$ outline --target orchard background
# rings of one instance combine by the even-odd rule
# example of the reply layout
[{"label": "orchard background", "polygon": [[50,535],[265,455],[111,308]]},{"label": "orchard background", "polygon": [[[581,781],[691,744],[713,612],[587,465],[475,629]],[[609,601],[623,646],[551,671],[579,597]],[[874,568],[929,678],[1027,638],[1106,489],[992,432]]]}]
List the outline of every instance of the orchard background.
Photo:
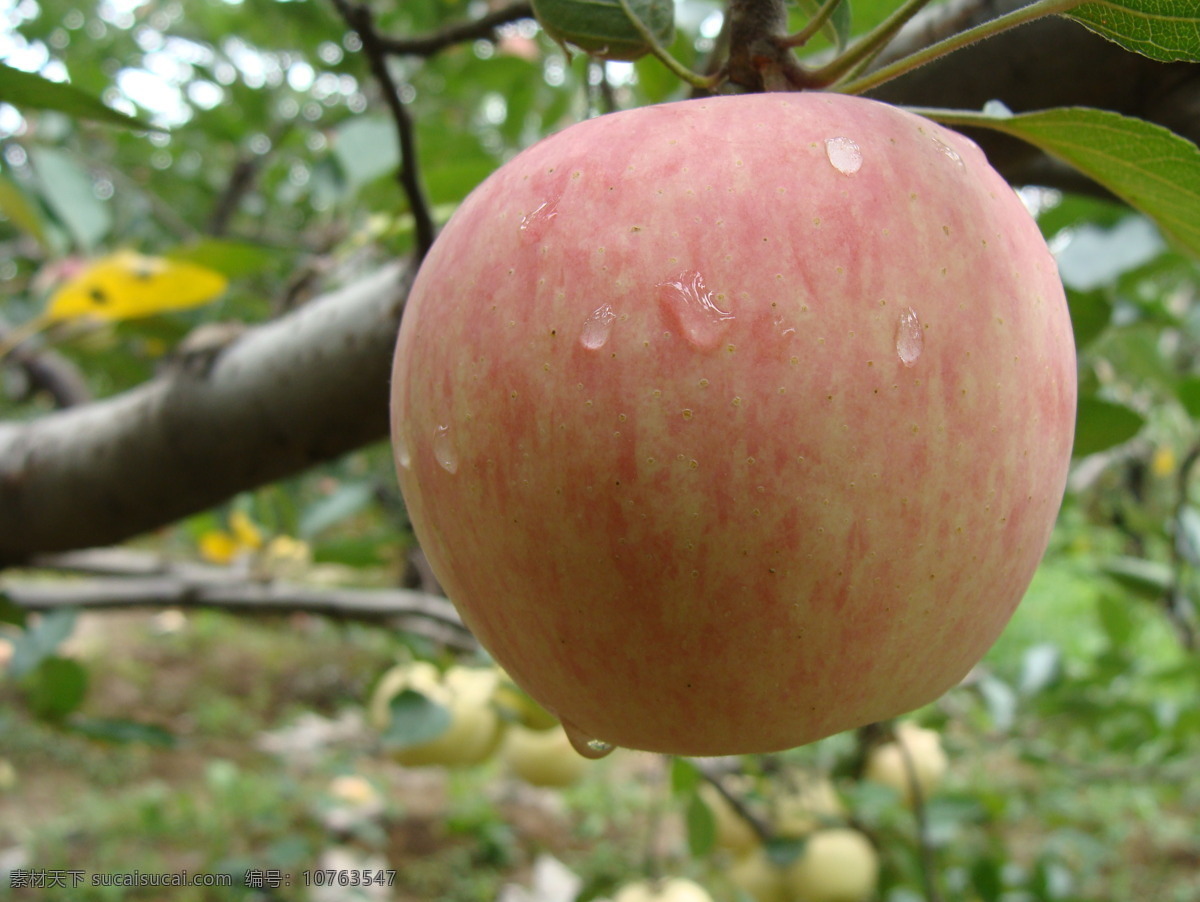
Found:
[{"label": "orchard background", "polygon": [[[887,102],[951,109],[1039,218],[1067,286],[1079,356],[1080,400],[1073,470],[1052,545],[1011,627],[964,684],[908,719],[939,735],[946,772],[914,798],[871,777],[870,752],[892,736],[887,724],[776,755],[689,761],[618,750],[564,788],[530,786],[502,749],[471,763],[414,765],[410,748],[444,729],[453,699],[421,686],[371,715],[372,692],[392,666],[468,667],[498,682],[425,568],[406,522],[386,442],[388,365],[416,256],[475,184],[524,146],[587,115],[686,97],[693,90],[654,57],[604,64],[556,46],[521,3],[103,2],[87,5],[27,0],[0,5],[0,329],[0,412],[0,899],[592,899],[646,877],[688,876],[719,900],[792,898],[744,877],[764,856],[779,873],[801,861],[817,830],[852,828],[868,838],[881,863],[874,898],[1016,900],[1200,900],[1200,622],[1200,514],[1192,477],[1200,452],[1200,318],[1197,305],[1200,192],[1200,138],[1200,11],[1193,2],[1086,4],[1076,12],[1117,41],[1055,15],[972,45],[867,90]],[[731,80],[748,89],[787,86],[793,56],[755,53],[723,28],[765,10],[786,14],[789,33],[803,29],[816,5],[678,0],[671,54],[692,70],[710,74],[727,58]],[[842,44],[902,12],[916,15],[855,78],[1019,7],[1016,2],[843,3],[801,51],[811,73]],[[290,888],[12,889],[10,875],[43,869],[111,873],[290,874]],[[1050,121],[1038,147],[1013,138],[1008,112],[1090,107],[1158,124],[1104,137],[1085,113]],[[120,251],[136,251],[162,291],[130,296],[97,263]],[[99,323],[72,310],[59,289],[81,271],[116,298]],[[483,706],[504,733],[537,716],[519,694],[491,684]],[[390,887],[303,886],[303,873],[395,870]],[[184,299],[184,261],[215,272],[226,290]],[[752,816],[733,839],[721,791]]]}]

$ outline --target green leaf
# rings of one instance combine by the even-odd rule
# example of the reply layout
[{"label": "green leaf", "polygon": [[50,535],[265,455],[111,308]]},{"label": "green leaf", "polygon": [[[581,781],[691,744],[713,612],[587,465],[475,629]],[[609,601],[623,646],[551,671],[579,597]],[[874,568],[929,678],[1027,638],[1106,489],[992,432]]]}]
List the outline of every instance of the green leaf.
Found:
[{"label": "green leaf", "polygon": [[140,130],[165,131],[142,120],[111,109],[99,99],[70,85],[51,81],[39,75],[13,68],[0,62],[0,102],[6,102],[22,110],[54,110],[75,118],[102,122]]},{"label": "green leaf", "polygon": [[1018,690],[1021,695],[1028,696],[1037,694],[1057,681],[1062,671],[1062,653],[1058,645],[1050,642],[1042,642],[1029,647],[1022,657],[1020,677],[1018,683]]},{"label": "green leaf", "polygon": [[916,111],[950,125],[970,125],[994,129],[1025,140],[1075,168],[1156,222],[1162,232],[1191,254],[1200,257],[1200,149],[1190,141],[1158,125],[1108,111],[1074,107],[1011,115],[923,109]]},{"label": "green leaf", "polygon": [[8,667],[8,674],[16,679],[20,679],[37,668],[44,659],[52,655],[57,648],[73,631],[77,613],[72,609],[61,609],[48,612],[41,616],[16,637]]},{"label": "green leaf", "polygon": [[10,598],[0,590],[0,623],[7,623],[20,627],[24,627],[26,623],[27,615],[26,611],[12,602]]},{"label": "green leaf", "polygon": [[689,798],[685,814],[688,844],[692,856],[698,858],[705,856],[714,848],[716,837],[716,822],[712,812],[697,793],[693,792]]},{"label": "green leaf", "polygon": [[1200,377],[1192,376],[1184,379],[1179,383],[1176,393],[1179,400],[1188,414],[1195,419],[1200,419]]},{"label": "green leaf", "polygon": [[802,855],[807,844],[807,837],[773,836],[764,846],[769,861],[777,867],[786,868],[794,862]]},{"label": "green leaf", "polygon": [[680,795],[694,792],[702,779],[699,770],[694,763],[686,758],[676,756],[672,759],[670,776],[672,792]]},{"label": "green leaf", "polygon": [[1134,437],[1140,430],[1145,421],[1140,414],[1126,406],[1094,397],[1081,397],[1078,403],[1073,456],[1080,457],[1099,452],[1118,445]]},{"label": "green leaf", "polygon": [[1166,563],[1128,556],[1113,558],[1103,563],[1100,569],[1127,590],[1152,601],[1160,598],[1169,590],[1173,580],[1171,568]]},{"label": "green leaf", "polygon": [[64,224],[79,247],[85,251],[92,251],[111,228],[112,218],[109,207],[95,195],[91,175],[80,167],[70,155],[59,149],[39,146],[32,149],[30,154],[43,196],[60,222]]},{"label": "green leaf", "polygon": [[1064,14],[1127,49],[1158,61],[1200,61],[1200,0],[1102,0],[1102,2],[1087,2],[1069,10]]},{"label": "green leaf", "polygon": [[[592,55],[609,60],[635,60],[645,55],[650,48],[623,9],[619,0],[533,0],[533,12],[548,35],[561,44],[569,43]],[[670,46],[674,35],[674,0],[629,0],[630,7],[661,45]]]},{"label": "green leaf", "polygon": [[[836,50],[840,50],[845,47],[850,37],[852,24],[851,19],[851,5],[849,0],[841,0],[834,9],[830,16],[819,32],[829,40]],[[819,12],[824,4],[821,0],[799,0],[798,5],[811,19]]]},{"label": "green leaf", "polygon": [[1099,597],[1097,604],[1097,613],[1100,624],[1111,645],[1117,648],[1125,646],[1133,636],[1137,624],[1132,614],[1128,599],[1105,594]]},{"label": "green leaf", "polygon": [[211,268],[232,279],[255,275],[272,268],[280,259],[281,253],[277,250],[266,246],[245,241],[214,238],[205,238],[198,241],[164,250],[163,255],[171,259],[190,262]]},{"label": "green leaf", "polygon": [[307,540],[358,513],[369,505],[374,497],[374,484],[369,481],[341,484],[334,492],[309,506],[302,516],[298,528],[298,536]]},{"label": "green leaf", "polygon": [[87,682],[87,673],[83,666],[74,660],[51,655],[41,660],[36,668],[22,680],[27,702],[34,714],[41,718],[52,720],[60,719],[78,707],[86,694]]},{"label": "green leaf", "polygon": [[1077,348],[1083,348],[1098,336],[1109,324],[1113,309],[1113,303],[1106,293],[1099,290],[1083,292],[1068,288],[1067,293],[1068,305]]},{"label": "green leaf", "polygon": [[383,744],[395,747],[407,747],[430,741],[438,737],[450,727],[452,718],[447,708],[415,690],[406,689],[390,700],[390,723],[382,738]]},{"label": "green leaf", "polygon": [[71,719],[67,725],[70,730],[93,739],[115,743],[125,744],[137,742],[160,747],[173,747],[176,743],[176,738],[172,733],[158,726],[125,719],[76,717]]},{"label": "green leaf", "polygon": [[15,182],[0,174],[0,212],[14,224],[36,240],[43,249],[48,249],[49,245],[41,216],[24,192]]}]

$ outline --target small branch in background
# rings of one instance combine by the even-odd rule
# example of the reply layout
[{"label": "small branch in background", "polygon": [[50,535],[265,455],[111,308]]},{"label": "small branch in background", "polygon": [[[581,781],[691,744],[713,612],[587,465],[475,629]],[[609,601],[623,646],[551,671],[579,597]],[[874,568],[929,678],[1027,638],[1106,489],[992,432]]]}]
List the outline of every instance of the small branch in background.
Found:
[{"label": "small branch in background", "polygon": [[916,765],[910,750],[901,737],[896,735],[893,730],[893,740],[900,750],[916,823],[918,848],[920,867],[927,902],[942,902],[935,878],[937,871],[936,857],[930,835],[925,798],[916,769]]},{"label": "small branch in background", "polygon": [[1175,533],[1171,546],[1171,561],[1172,581],[1163,605],[1168,619],[1180,638],[1181,643],[1189,651],[1195,651],[1198,645],[1196,630],[1193,620],[1195,611],[1184,583],[1189,564],[1183,551],[1182,544],[1186,540],[1182,535],[1184,513],[1188,505],[1189,486],[1194,468],[1200,460],[1200,445],[1189,450],[1179,467],[1177,478],[1177,498],[1172,518]]},{"label": "small branch in background", "polygon": [[382,88],[383,97],[396,124],[401,160],[397,178],[409,202],[410,211],[414,217],[416,260],[420,262],[432,245],[435,235],[435,226],[419,175],[419,166],[415,146],[415,130],[387,64],[387,49],[376,31],[370,10],[364,4],[353,4],[345,0],[333,0],[334,4],[349,26],[358,33],[371,71]]},{"label": "small branch in background", "polygon": [[428,57],[454,45],[477,40],[488,40],[494,42],[497,38],[496,29],[503,25],[533,17],[532,4],[526,0],[522,0],[495,10],[477,19],[449,26],[431,34],[410,38],[391,38],[378,36],[378,45],[383,52],[392,55],[406,55]]},{"label": "small branch in background", "polygon": [[[218,198],[208,222],[207,233],[218,238],[228,233],[230,223],[243,199],[253,188],[262,169],[269,158],[268,153],[256,153],[251,149],[235,163],[225,188]],[[275,128],[274,132],[267,137],[272,148],[276,147],[292,127],[292,123],[283,123]]]},{"label": "small branch in background", "polygon": [[461,651],[475,651],[478,646],[447,598],[405,589],[365,589],[346,587],[320,587],[279,580],[258,579],[243,570],[195,563],[166,562],[156,555],[118,548],[45,556],[32,563],[37,567],[90,575],[86,578],[57,580],[6,578],[0,582],[0,590],[13,604],[28,611],[47,611],[64,608],[99,610],[178,607],[183,610],[218,609],[239,614],[268,615],[308,613],[343,621],[371,622],[390,626]]},{"label": "small branch in background", "polygon": [[[45,348],[36,350],[20,345],[15,345],[7,356],[8,363],[17,367],[23,373],[25,380],[24,393],[28,398],[40,391],[49,395],[56,409],[61,409],[87,403],[94,398],[83,374],[75,364],[56,352]],[[4,345],[4,340],[9,331],[0,326],[0,345]]]},{"label": "small branch in background", "polygon": [[770,825],[748,808],[743,799],[727,787],[719,774],[704,759],[689,759],[699,774],[730,806],[737,815],[748,824],[761,842],[765,844],[773,837],[774,831]]}]

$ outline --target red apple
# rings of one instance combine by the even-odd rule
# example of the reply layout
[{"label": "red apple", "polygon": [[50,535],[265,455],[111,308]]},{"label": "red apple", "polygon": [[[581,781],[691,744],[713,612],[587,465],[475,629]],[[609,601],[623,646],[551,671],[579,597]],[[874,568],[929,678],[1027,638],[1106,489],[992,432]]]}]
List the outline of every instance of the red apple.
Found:
[{"label": "red apple", "polygon": [[954,686],[988,649],[1013,613],[1043,553],[1060,504],[1073,437],[1076,375],[1071,327],[1054,260],[1021,202],[971,141],[926,119],[874,101],[827,94],[765,94],[688,101],[626,111],[579,123],[529,148],[494,173],[465,200],[425,260],[411,290],[396,351],[392,403],[394,455],[412,523],[437,576],[480,641],[520,686],[578,735],[651,751],[706,755],[779,750],[914,709]]}]

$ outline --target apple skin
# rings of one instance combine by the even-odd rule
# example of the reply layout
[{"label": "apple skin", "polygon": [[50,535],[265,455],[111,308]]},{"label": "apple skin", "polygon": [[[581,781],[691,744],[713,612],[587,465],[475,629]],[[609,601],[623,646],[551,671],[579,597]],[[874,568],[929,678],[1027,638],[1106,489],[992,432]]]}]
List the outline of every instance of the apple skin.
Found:
[{"label": "apple skin", "polygon": [[426,256],[408,298],[393,365],[392,438],[399,479],[416,534],[439,580],[480,642],[519,685],[576,734],[635,749],[693,755],[763,752],[788,748],[915,709],[953,687],[991,646],[1018,604],[1042,555],[1062,498],[1073,438],[1076,378],[1071,324],[1054,261],[1026,208],[972,142],[929,121],[878,102],[838,95],[788,93],[711,98],[630,110],[581,122],[529,148],[494,173],[465,200]]}]

